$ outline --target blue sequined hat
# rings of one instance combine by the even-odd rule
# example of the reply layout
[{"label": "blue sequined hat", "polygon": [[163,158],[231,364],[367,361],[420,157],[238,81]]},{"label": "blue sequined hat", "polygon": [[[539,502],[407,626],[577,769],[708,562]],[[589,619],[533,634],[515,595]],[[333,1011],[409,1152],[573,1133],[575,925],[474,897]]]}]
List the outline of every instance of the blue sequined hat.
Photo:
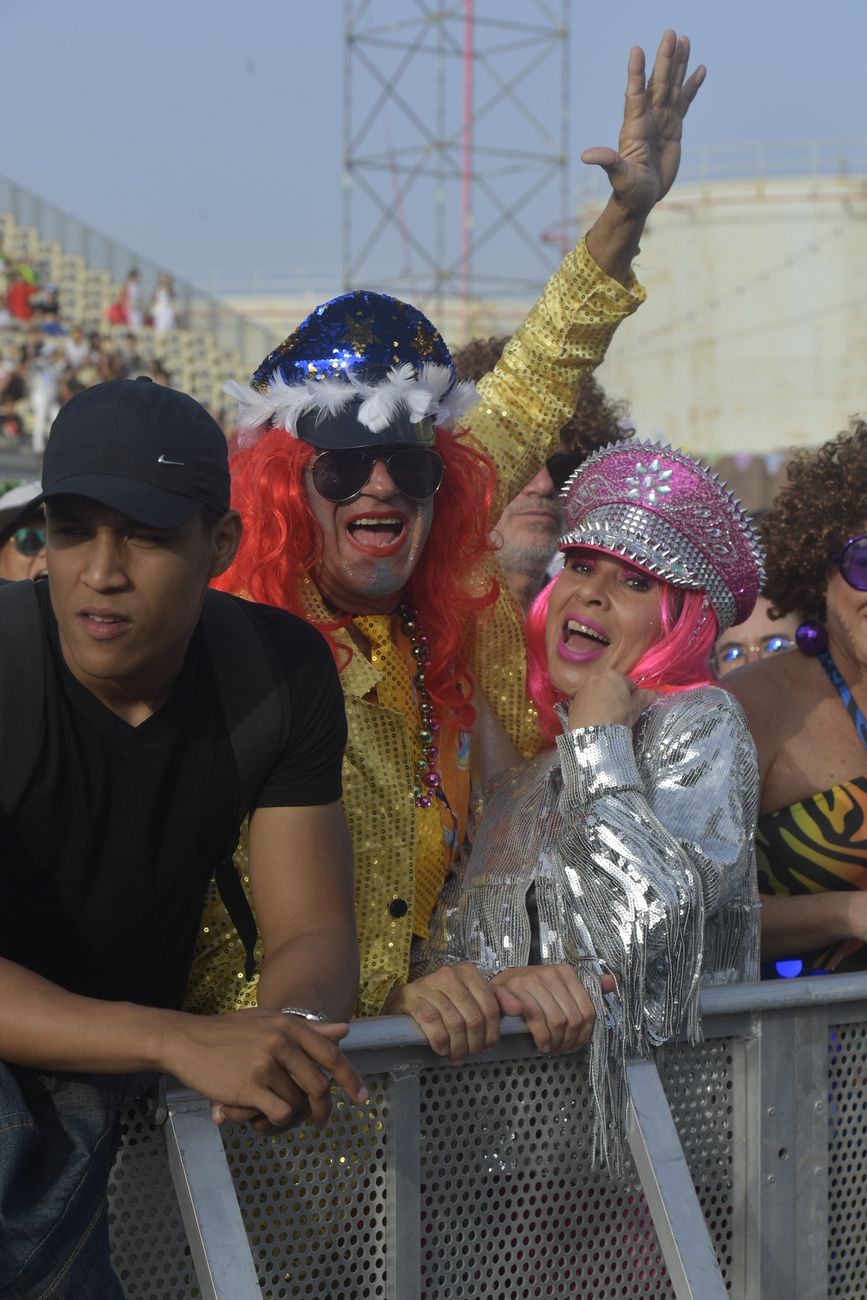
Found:
[{"label": "blue sequined hat", "polygon": [[248,443],[270,426],[283,428],[293,436],[320,448],[341,448],[410,442],[431,444],[435,426],[450,424],[478,401],[473,384],[458,382],[449,351],[434,325],[415,307],[389,296],[368,291],[354,291],[333,299],[315,309],[258,367],[249,386],[227,383],[224,391],[238,399],[238,425],[241,441]]}]

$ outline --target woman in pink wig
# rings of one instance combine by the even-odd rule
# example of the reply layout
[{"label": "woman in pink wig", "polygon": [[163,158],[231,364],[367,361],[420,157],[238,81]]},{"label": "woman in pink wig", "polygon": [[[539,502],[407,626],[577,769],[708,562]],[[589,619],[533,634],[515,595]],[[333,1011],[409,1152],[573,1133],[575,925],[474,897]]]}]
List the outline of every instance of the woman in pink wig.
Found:
[{"label": "woman in pink wig", "polygon": [[760,550],[751,523],[725,486],[701,464],[680,452],[632,439],[592,454],[564,488],[565,570],[537,600],[529,617],[531,688],[554,746],[501,778],[487,798],[470,851],[455,871],[434,914],[429,938],[416,952],[413,1013],[435,1046],[447,1028],[450,1049],[467,1050],[455,1014],[468,1026],[506,1013],[523,1015],[540,1050],[569,1051],[590,1040],[590,1081],[597,1108],[597,1137],[604,1149],[612,1120],[616,1159],[625,1100],[623,1061],[683,1032],[693,1041],[699,1034],[699,987],[757,977],[758,907],[754,843],[759,778],[755,749],[739,704],[711,680],[710,655],[719,632],[749,616],[762,580]]}]

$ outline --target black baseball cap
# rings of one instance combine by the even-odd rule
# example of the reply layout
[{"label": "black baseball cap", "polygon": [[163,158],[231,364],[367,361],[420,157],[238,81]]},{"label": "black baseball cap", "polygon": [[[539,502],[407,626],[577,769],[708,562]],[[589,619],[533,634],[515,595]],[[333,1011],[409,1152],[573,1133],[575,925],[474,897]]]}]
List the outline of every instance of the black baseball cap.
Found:
[{"label": "black baseball cap", "polygon": [[207,505],[222,515],[229,507],[230,483],[226,437],[212,416],[188,394],[143,379],[106,381],[78,393],[63,406],[53,422],[43,461],[42,500],[66,494],[89,498],[147,526],[171,528],[185,524]]}]

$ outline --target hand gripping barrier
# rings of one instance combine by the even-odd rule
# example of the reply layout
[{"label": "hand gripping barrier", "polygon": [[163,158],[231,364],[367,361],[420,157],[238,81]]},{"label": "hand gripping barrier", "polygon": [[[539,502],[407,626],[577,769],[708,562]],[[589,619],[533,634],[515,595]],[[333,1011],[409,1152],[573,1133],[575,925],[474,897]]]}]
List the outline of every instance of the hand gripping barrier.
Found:
[{"label": "hand gripping barrier", "polygon": [[400,1300],[514,1300],[553,1296],[613,1300],[653,1297],[759,1300],[856,1300],[867,1292],[867,975],[836,976],[707,990],[702,999],[705,1041],[697,1047],[671,1043],[650,1062],[630,1062],[629,1152],[624,1177],[615,1181],[590,1163],[591,1112],[581,1057],[538,1056],[520,1021],[506,1020],[497,1049],[454,1066],[429,1052],[412,1022],[402,1016],[354,1023],[343,1045],[367,1079],[372,1102],[363,1108],[338,1096],[330,1126],[260,1140],[243,1127],[214,1128],[204,1099],[171,1086],[164,1130],[129,1111],[111,1187],[112,1251],[128,1300],[291,1300],[295,1297]]}]

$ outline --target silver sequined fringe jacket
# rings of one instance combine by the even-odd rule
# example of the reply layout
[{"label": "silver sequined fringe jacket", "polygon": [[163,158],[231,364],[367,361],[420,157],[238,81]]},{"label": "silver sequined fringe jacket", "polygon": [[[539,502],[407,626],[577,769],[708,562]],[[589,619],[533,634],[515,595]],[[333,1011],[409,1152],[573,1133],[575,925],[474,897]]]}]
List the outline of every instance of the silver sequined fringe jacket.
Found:
[{"label": "silver sequined fringe jacket", "polygon": [[533,886],[538,917],[537,945],[543,964],[594,960],[589,969],[614,971],[618,993],[601,999],[597,979],[584,979],[598,1010],[590,1061],[590,1084],[597,1106],[597,1139],[605,1159],[619,1164],[620,1151],[606,1151],[606,1129],[613,1122],[616,1133],[625,1108],[623,1061],[683,1032],[693,1041],[699,1037],[698,998],[699,986],[755,979],[758,972],[759,916],[754,841],[759,789],[757,755],[740,705],[721,687],[703,687],[656,699],[644,712],[633,731],[622,725],[593,726],[563,733],[552,749],[501,777],[487,797],[469,850],[452,874],[432,918],[429,936],[414,953],[413,977],[469,959],[487,972],[529,964],[532,922],[526,896]]}]

